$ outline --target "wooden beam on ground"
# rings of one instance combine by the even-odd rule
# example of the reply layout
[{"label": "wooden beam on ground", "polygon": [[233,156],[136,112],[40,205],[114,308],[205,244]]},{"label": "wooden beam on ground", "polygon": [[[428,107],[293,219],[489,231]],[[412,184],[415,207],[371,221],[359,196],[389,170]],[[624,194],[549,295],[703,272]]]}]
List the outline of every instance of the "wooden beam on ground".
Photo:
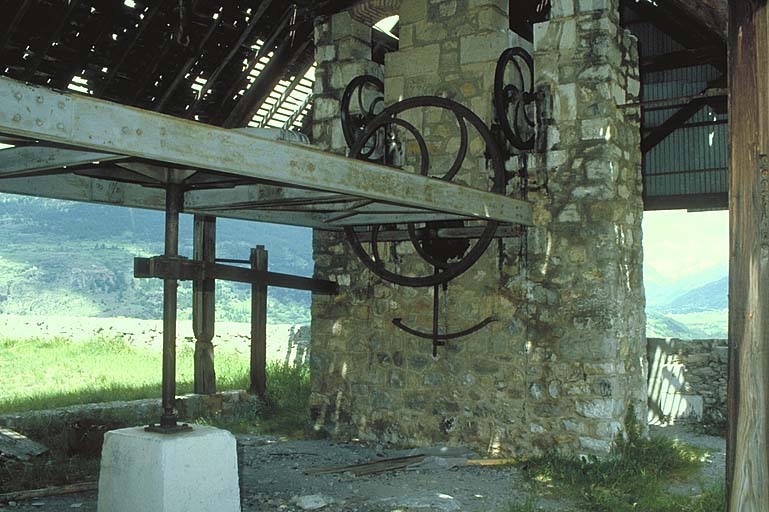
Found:
[{"label": "wooden beam on ground", "polygon": [[98,482],[90,482],[71,484],[66,485],[32,490],[18,491],[8,493],[0,494],[0,503],[6,503],[10,501],[17,501],[70,494],[76,494],[98,490]]},{"label": "wooden beam on ground", "polygon": [[769,285],[769,158],[769,10],[766,0],[735,0],[730,3],[729,61],[731,94],[730,99],[730,235],[729,336],[728,419],[729,429],[727,444],[727,503],[729,512],[766,512],[769,496]]},{"label": "wooden beam on ground", "polygon": [[[201,394],[216,394],[216,379],[214,363],[214,347],[212,342],[215,332],[215,279],[208,278],[193,280],[193,302],[192,309],[193,331],[196,339],[194,357],[194,393]],[[216,217],[195,215],[194,219],[193,248],[193,259],[214,264],[216,259]]]},{"label": "wooden beam on ground", "polygon": [[265,180],[281,185],[332,192],[423,209],[489,220],[528,225],[532,224],[532,209],[529,203],[497,194],[295,145],[270,141],[237,131],[210,126],[76,94],[56,92],[46,88],[27,85],[7,78],[0,78],[0,133],[161,162],[171,167],[206,169],[244,177]]},{"label": "wooden beam on ground", "polygon": [[[266,343],[267,321],[267,293],[268,289],[266,283],[260,282],[253,282],[251,292],[251,346],[250,369],[250,392],[264,398],[266,394]],[[264,247],[260,245],[253,249],[250,256],[251,268],[254,272],[267,272],[268,266],[268,253]]]}]

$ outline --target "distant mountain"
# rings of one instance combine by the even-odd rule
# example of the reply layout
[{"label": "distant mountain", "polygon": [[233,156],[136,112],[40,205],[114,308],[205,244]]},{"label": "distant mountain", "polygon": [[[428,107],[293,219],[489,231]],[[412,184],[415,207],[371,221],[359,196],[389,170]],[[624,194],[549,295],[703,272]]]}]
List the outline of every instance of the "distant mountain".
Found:
[{"label": "distant mountain", "polygon": [[682,277],[674,278],[662,274],[649,265],[644,266],[644,281],[647,305],[650,310],[663,310],[666,306],[679,297],[710,282],[717,281],[728,275],[728,267],[725,263],[694,272],[690,271]]},{"label": "distant mountain", "polygon": [[652,304],[647,307],[647,337],[673,337],[685,339],[710,338],[726,338],[728,322],[728,276],[723,276],[718,279],[699,285],[680,294],[665,304]]},{"label": "distant mountain", "polygon": [[[161,314],[162,284],[159,280],[134,279],[133,274],[133,257],[161,254],[163,250],[164,216],[162,212],[0,194],[0,236],[4,243],[0,247],[0,313],[87,316],[124,316],[142,318],[159,318]],[[312,275],[312,232],[308,229],[234,220],[220,219],[217,223],[217,257],[248,260],[251,247],[262,244],[268,249],[270,270],[306,276]],[[268,302],[268,314],[272,322],[305,322],[309,320],[310,293],[270,288]],[[217,319],[247,322],[250,309],[250,286],[237,283],[219,282],[217,288]],[[192,250],[192,215],[182,215],[180,223],[180,254],[190,257]],[[189,316],[191,309],[191,283],[180,286],[180,314]]]},{"label": "distant mountain", "polygon": [[689,291],[677,297],[660,310],[667,313],[680,314],[693,313],[724,309],[728,308],[728,292],[729,280],[727,276]]}]

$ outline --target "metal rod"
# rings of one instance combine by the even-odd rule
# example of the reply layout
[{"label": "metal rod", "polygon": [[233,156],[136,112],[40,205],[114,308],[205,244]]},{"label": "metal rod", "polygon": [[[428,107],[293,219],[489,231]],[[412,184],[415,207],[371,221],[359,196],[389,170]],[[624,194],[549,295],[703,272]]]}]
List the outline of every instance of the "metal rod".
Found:
[{"label": "metal rod", "polygon": [[[177,419],[175,409],[176,379],[176,328],[177,306],[177,293],[178,281],[174,279],[164,279],[163,300],[163,352],[162,375],[162,402],[163,412],[160,422],[160,429],[171,429],[177,427]],[[181,184],[171,183],[166,188],[165,257],[178,257],[179,222],[179,214],[183,201],[183,189]]]},{"label": "metal rod", "polygon": [[437,357],[437,346],[444,344],[439,341],[439,301],[440,285],[436,284],[433,288],[433,317],[432,321],[433,349],[433,358]]},{"label": "metal rod", "polygon": [[[267,283],[252,283],[251,312],[251,330],[250,393],[264,397],[266,389],[266,338],[267,316]],[[251,260],[252,270],[266,272],[268,267],[268,253],[264,246],[260,245],[251,251]]]},{"label": "metal rod", "polygon": [[217,263],[227,263],[246,264],[250,264],[251,260],[236,259],[224,258],[216,258],[215,261]]}]

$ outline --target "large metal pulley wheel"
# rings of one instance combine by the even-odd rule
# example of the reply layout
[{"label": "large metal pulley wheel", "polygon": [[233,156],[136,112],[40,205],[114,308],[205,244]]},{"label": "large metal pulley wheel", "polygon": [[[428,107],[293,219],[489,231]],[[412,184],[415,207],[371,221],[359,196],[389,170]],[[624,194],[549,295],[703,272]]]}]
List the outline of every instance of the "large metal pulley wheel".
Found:
[{"label": "large metal pulley wheel", "polygon": [[[473,128],[485,145],[490,168],[489,191],[504,194],[505,184],[505,173],[503,156],[490,131],[479,117],[465,107],[449,99],[424,96],[405,100],[386,108],[368,121],[362,131],[349,126],[353,143],[350,150],[350,157],[365,160],[378,161],[381,156],[394,153],[393,147],[407,145],[413,149],[410,158],[418,158],[419,164],[414,166],[421,175],[452,182],[461,177],[469,146],[468,128]],[[354,251],[367,268],[382,279],[400,285],[412,287],[426,287],[444,284],[467,271],[484,253],[493,239],[499,223],[487,220],[467,221],[461,219],[424,222],[400,222],[395,218],[393,223],[370,226],[349,226],[345,228],[348,239]],[[417,109],[436,109],[450,112],[449,119],[454,118],[459,141],[457,153],[448,169],[432,169],[429,151],[430,146],[419,129],[408,119]],[[424,274],[405,274],[397,269],[397,250],[391,251],[384,257],[380,245],[394,238],[388,235],[388,231],[406,232],[415,252],[427,263]],[[462,228],[470,225],[480,231],[476,239],[440,237],[441,230]],[[371,82],[367,80],[355,79],[343,96],[349,100],[343,103],[343,119],[352,119],[344,110],[353,96],[352,88]],[[377,149],[377,140],[387,140],[388,147]],[[360,104],[358,110],[371,112],[371,107]],[[392,161],[391,156],[384,159]]]},{"label": "large metal pulley wheel", "polygon": [[505,50],[501,55],[496,64],[493,101],[497,120],[508,142],[514,147],[522,151],[528,151],[534,148],[536,131],[536,94],[534,90],[534,64],[532,56],[522,48],[516,47]]}]

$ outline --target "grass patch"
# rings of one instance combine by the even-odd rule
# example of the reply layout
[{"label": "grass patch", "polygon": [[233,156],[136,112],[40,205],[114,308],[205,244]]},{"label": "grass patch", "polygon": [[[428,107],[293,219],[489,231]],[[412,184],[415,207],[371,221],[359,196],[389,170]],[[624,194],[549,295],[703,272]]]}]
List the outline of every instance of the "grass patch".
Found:
[{"label": "grass patch", "polygon": [[273,362],[267,366],[267,397],[263,420],[261,426],[264,431],[274,433],[279,432],[294,437],[306,437],[311,435],[309,411],[310,381],[310,375],[309,368],[302,366],[293,366],[282,363]]},{"label": "grass patch", "polygon": [[[150,349],[132,346],[120,337],[104,337],[85,342],[76,342],[60,338],[50,339],[0,340],[0,380],[5,390],[0,397],[0,413],[45,409],[88,403],[161,397],[161,353]],[[219,352],[215,359],[218,390],[244,389],[248,387],[248,357],[232,352]],[[193,389],[193,347],[183,344],[177,350],[177,394],[191,393]]]},{"label": "grass patch", "polygon": [[264,433],[279,434],[294,438],[302,438],[315,435],[310,428],[309,408],[310,380],[309,368],[302,366],[294,366],[283,363],[271,362],[267,365],[267,393],[265,406],[258,410],[251,407],[236,410],[226,417],[222,416],[202,418],[196,422],[230,430],[231,432],[243,434],[252,433]]},{"label": "grass patch", "polygon": [[698,472],[705,451],[660,436],[644,437],[634,421],[629,421],[627,438],[618,438],[613,453],[604,459],[591,458],[587,459],[553,453],[529,461],[523,469],[539,490],[545,492],[554,488],[565,491],[582,509],[597,512],[722,512],[725,506],[725,494],[721,487],[709,489],[699,496],[685,496],[673,494],[666,489],[668,484],[688,480]]},{"label": "grass patch", "polygon": [[[43,409],[88,403],[160,397],[161,354],[148,349],[133,347],[120,338],[101,338],[86,342],[75,342],[64,339],[42,340],[0,340],[0,379],[5,389],[0,399],[0,413]],[[263,408],[255,408],[252,403],[241,403],[226,415],[200,418],[194,422],[223,428],[236,433],[279,433],[283,435],[303,437],[311,433],[308,407],[310,388],[309,369],[273,362],[267,366],[267,402]],[[50,448],[49,453],[26,462],[0,458],[0,493],[95,480],[98,474],[99,456],[72,455],[68,453],[69,441],[67,434],[60,426],[41,424],[23,430],[24,434]],[[246,389],[249,384],[249,357],[232,352],[219,352],[215,359],[218,389]],[[183,345],[177,352],[177,393],[192,392],[193,368],[193,348]],[[136,417],[134,411],[111,411],[109,419],[127,425],[139,425],[146,421]]]}]

